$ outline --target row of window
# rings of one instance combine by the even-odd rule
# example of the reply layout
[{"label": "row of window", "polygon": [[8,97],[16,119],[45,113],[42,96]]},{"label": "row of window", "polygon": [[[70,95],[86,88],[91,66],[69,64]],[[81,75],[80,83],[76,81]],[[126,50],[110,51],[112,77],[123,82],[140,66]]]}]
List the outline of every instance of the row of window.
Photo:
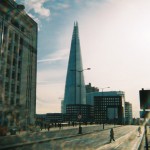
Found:
[{"label": "row of window", "polygon": [[11,95],[11,98],[9,102],[8,99],[8,95],[6,93],[5,98],[5,102],[6,100],[7,104],[15,105],[13,104],[19,105],[20,104],[20,100],[21,99],[17,98],[15,100],[14,95]]}]

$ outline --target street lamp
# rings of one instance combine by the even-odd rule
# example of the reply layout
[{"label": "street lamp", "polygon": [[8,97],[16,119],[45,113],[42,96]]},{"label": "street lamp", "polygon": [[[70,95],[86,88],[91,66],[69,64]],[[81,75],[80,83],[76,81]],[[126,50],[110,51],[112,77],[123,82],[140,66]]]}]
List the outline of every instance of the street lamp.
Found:
[{"label": "street lamp", "polygon": [[[80,86],[79,84],[80,88],[80,104],[79,102],[80,106],[80,110],[78,111],[80,111],[78,115],[79,123],[79,132],[77,133],[82,134],[81,120],[82,118],[81,110],[81,106],[82,94],[81,96],[82,92],[82,88],[81,85],[82,87],[81,75],[83,71],[87,70],[91,70],[91,68],[85,68],[87,69],[78,70],[74,69],[74,71],[73,69],[69,71],[73,71],[79,72],[80,76]],[[75,97],[76,95],[76,86],[75,88]],[[76,97],[75,98],[76,100]]]},{"label": "street lamp", "polygon": [[[103,90],[107,88],[110,88],[110,87],[99,88],[102,89],[102,100],[103,100]],[[103,129],[104,129],[104,119],[103,119]],[[104,118],[104,113],[103,113],[103,118]],[[103,112],[105,112],[103,111]]]}]

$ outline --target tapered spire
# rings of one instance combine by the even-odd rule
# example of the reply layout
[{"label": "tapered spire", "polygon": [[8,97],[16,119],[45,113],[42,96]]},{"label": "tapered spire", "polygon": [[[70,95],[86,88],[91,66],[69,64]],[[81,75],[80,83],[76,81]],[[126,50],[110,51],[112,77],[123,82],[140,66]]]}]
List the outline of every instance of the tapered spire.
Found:
[{"label": "tapered spire", "polygon": [[74,22],[74,26],[73,31],[71,44],[69,60],[68,65],[66,80],[65,90],[64,101],[64,113],[66,110],[66,105],[69,104],[86,104],[86,95],[84,79],[83,74],[82,59],[80,46],[79,35],[78,22]]}]

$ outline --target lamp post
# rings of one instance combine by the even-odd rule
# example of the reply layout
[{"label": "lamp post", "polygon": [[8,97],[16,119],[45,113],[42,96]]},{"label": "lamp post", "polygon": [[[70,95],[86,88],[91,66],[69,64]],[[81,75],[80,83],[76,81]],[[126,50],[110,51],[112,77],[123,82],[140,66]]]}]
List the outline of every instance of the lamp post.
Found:
[{"label": "lamp post", "polygon": [[[91,70],[91,68],[85,68],[87,69],[78,70],[74,69],[76,70],[71,69],[73,70],[69,70],[71,71],[75,71],[79,73],[80,77],[80,86],[79,84],[80,90],[80,99],[79,104],[80,104],[78,117],[79,121],[79,132],[77,133],[82,134],[81,120],[82,119],[81,108],[82,94],[82,82],[81,75],[84,70]],[[75,98],[76,96],[76,86],[75,88]]]},{"label": "lamp post", "polygon": [[115,117],[115,113],[116,115],[115,110],[115,98],[114,100],[114,128],[115,126],[115,120],[116,122]]},{"label": "lamp post", "polygon": [[[103,88],[99,88],[102,89],[102,102],[103,100],[103,90],[107,88],[111,88],[109,87],[105,87]],[[104,112],[103,114],[103,130],[104,128]]]}]

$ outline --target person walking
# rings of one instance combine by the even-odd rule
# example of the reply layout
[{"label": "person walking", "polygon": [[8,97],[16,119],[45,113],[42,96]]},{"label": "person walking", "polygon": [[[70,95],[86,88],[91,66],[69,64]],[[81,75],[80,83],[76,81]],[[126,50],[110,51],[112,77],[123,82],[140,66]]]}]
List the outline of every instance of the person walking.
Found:
[{"label": "person walking", "polygon": [[50,124],[48,124],[48,127],[47,125],[48,128],[48,132],[50,129]]},{"label": "person walking", "polygon": [[59,131],[61,128],[61,123],[57,124],[59,125]]},{"label": "person walking", "polygon": [[111,128],[110,133],[110,142],[111,144],[111,140],[115,141],[114,137],[114,133],[113,128]]},{"label": "person walking", "polygon": [[141,131],[141,127],[138,128],[139,136],[140,136],[142,132]]}]

